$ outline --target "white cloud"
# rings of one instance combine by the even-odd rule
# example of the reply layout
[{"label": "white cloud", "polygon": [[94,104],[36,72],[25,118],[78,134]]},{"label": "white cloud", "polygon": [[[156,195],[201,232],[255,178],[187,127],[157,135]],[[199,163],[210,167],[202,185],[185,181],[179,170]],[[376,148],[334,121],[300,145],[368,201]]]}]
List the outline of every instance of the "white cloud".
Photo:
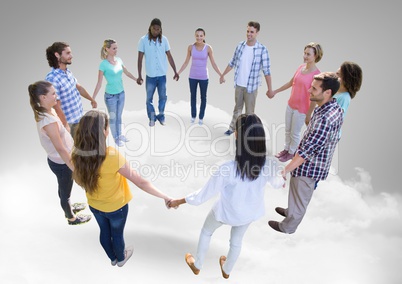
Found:
[{"label": "white cloud", "polygon": [[[134,244],[134,255],[123,268],[112,267],[98,241],[99,230],[95,220],[78,227],[68,226],[59,205],[56,180],[47,165],[45,157],[34,166],[25,165],[1,174],[0,209],[2,220],[2,233],[0,237],[0,277],[3,283],[73,283],[77,281],[93,283],[129,282],[146,283],[223,283],[218,264],[218,257],[227,252],[229,241],[229,227],[225,226],[217,230],[213,237],[204,268],[198,276],[194,276],[184,262],[184,253],[189,252],[195,253],[199,232],[213,200],[196,208],[185,204],[176,210],[167,210],[162,201],[146,194],[131,184],[134,197],[131,203],[125,234],[126,244]],[[401,260],[399,252],[402,247],[401,196],[373,190],[369,173],[357,167],[355,179],[344,181],[338,176],[330,175],[328,180],[320,182],[311,202],[306,215],[297,232],[291,235],[277,233],[268,227],[267,220],[281,220],[274,210],[275,206],[286,206],[288,189],[266,189],[266,215],[251,225],[244,239],[243,250],[228,282],[233,283],[261,283],[261,279],[270,283],[318,283],[341,284],[400,283],[402,276],[398,271]],[[203,127],[189,125],[188,102],[168,103],[167,108],[172,114],[167,118],[167,126],[156,125],[152,134],[148,126],[145,110],[124,113],[123,121],[127,126],[134,125],[139,131],[132,130],[127,135],[131,140],[122,150],[139,171],[144,167],[155,170],[147,178],[152,179],[159,188],[173,197],[182,197],[203,185],[209,177],[212,167],[232,157],[233,137],[223,137],[224,127],[213,127],[230,120],[230,115],[212,106],[208,106],[209,117]],[[75,184],[73,191],[73,202],[86,200],[84,191]],[[177,136],[190,135],[209,138],[202,141],[194,141],[188,145]],[[159,154],[152,155],[152,148],[141,143],[157,136],[154,150]],[[179,166],[188,167],[187,175],[177,177],[178,170],[170,169]],[[132,153],[140,147],[147,148],[140,156]],[[195,161],[199,161],[203,170],[196,170]],[[209,152],[198,157],[192,151]],[[212,150],[211,143],[218,140],[216,148]],[[183,118],[182,123],[173,117]],[[213,153],[223,152],[221,156]]]}]

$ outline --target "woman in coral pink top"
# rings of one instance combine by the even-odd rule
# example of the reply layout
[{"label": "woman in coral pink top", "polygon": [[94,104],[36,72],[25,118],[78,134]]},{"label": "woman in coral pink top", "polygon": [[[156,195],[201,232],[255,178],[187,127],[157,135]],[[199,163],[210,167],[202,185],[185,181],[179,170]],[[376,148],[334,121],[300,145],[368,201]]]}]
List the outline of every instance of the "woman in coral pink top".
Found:
[{"label": "woman in coral pink top", "polygon": [[291,80],[278,89],[274,90],[274,95],[287,89],[292,87],[291,93],[286,110],[285,123],[285,142],[284,149],[275,156],[282,162],[285,162],[292,159],[300,141],[300,137],[301,129],[304,123],[309,121],[313,109],[315,105],[310,103],[310,96],[308,90],[310,88],[314,75],[320,74],[320,71],[316,65],[321,59],[323,55],[323,51],[321,47],[318,43],[311,42],[304,47],[303,64],[299,66]]}]

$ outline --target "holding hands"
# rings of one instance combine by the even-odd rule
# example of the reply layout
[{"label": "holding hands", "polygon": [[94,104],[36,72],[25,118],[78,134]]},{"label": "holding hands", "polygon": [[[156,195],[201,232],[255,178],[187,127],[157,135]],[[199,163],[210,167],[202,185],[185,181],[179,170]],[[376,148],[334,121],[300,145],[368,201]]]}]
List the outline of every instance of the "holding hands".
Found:
[{"label": "holding hands", "polygon": [[183,199],[170,199],[170,200],[166,202],[166,207],[167,205],[168,209],[172,208],[176,209],[182,204],[186,203],[185,198],[181,198]]}]

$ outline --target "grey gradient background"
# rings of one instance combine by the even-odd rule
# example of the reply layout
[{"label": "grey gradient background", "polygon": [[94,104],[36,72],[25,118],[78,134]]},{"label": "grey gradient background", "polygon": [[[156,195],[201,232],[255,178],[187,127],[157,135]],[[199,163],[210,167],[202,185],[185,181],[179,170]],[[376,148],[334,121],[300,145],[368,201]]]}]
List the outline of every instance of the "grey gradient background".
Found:
[{"label": "grey gradient background", "polygon": [[[97,240],[97,226],[94,220],[88,225],[72,228],[62,222],[55,189],[55,180],[46,163],[45,154],[39,143],[26,88],[32,82],[43,79],[49,70],[44,49],[55,41],[65,41],[70,44],[74,57],[70,69],[91,95],[96,84],[100,49],[104,38],[115,38],[119,47],[118,55],[133,74],[137,77],[137,42],[147,31],[150,22],[155,16],[162,20],[163,34],[168,37],[177,70],[184,61],[188,44],[194,42],[194,30],[201,25],[206,31],[206,41],[213,46],[216,63],[223,72],[238,42],[246,38],[246,25],[249,20],[258,20],[262,26],[258,40],[269,48],[273,87],[277,88],[289,80],[302,60],[303,46],[311,41],[322,43],[324,58],[317,64],[321,71],[335,71],[344,60],[360,63],[364,73],[363,86],[349,108],[336,158],[334,173],[313,198],[311,208],[298,233],[290,236],[280,235],[267,228],[266,221],[276,217],[272,208],[286,202],[287,189],[281,191],[269,189],[267,193],[267,215],[250,228],[243,252],[228,283],[291,283],[296,280],[302,283],[401,283],[402,276],[398,268],[402,258],[397,254],[402,248],[401,198],[396,169],[401,158],[397,136],[401,100],[398,94],[401,43],[396,32],[401,25],[398,5],[393,1],[345,1],[308,3],[300,1],[259,1],[248,2],[226,1],[204,1],[201,5],[187,1],[157,1],[138,3],[131,1],[47,1],[5,1],[0,4],[0,20],[3,43],[2,86],[3,96],[0,177],[0,215],[5,222],[0,231],[0,278],[9,283],[74,283],[76,277],[92,283],[109,283],[118,279],[122,283],[223,283],[216,263],[222,248],[226,248],[227,231],[217,232],[205,267],[199,277],[192,276],[182,259],[186,250],[195,251],[198,232],[211,204],[199,208],[187,207],[174,211],[165,211],[160,201],[134,189],[135,197],[131,205],[126,239],[135,245],[137,255],[122,269],[111,268]],[[215,71],[209,65],[210,73],[206,127],[229,122],[233,106],[233,71],[226,76],[226,83],[221,85]],[[263,120],[268,130],[277,129],[284,123],[284,113],[290,90],[280,93],[272,100],[265,98],[266,82],[260,87],[256,112]],[[189,119],[188,66],[177,83],[172,80],[173,74],[169,66],[168,77],[168,111],[178,115],[187,123]],[[126,102],[124,120],[146,124],[145,88],[124,77]],[[182,181],[173,176],[156,178],[154,182],[173,197],[180,197],[203,184],[207,176]],[[167,164],[172,160],[185,162],[193,158],[182,149],[171,157],[135,157],[145,165]],[[271,133],[270,151],[277,152],[283,143],[283,132]],[[158,138],[180,130],[178,124],[172,123],[163,128],[157,126]],[[106,109],[102,100],[105,82],[98,96],[99,109]],[[85,198],[81,189],[74,187],[75,199]],[[212,164],[221,160],[211,155],[206,160]],[[225,128],[212,132],[217,140]],[[83,100],[85,109],[90,110],[90,102]]]}]

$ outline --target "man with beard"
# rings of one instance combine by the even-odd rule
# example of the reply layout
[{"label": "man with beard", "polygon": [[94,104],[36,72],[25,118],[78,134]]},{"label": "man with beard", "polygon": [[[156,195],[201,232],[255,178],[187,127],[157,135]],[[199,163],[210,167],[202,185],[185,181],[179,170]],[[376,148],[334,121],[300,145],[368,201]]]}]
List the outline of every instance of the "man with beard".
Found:
[{"label": "man with beard", "polygon": [[97,103],[81,85],[77,81],[77,80],[67,66],[72,63],[73,55],[70,46],[64,42],[55,42],[45,50],[49,66],[53,69],[46,75],[46,80],[52,83],[56,91],[57,97],[57,104],[54,108],[56,112],[63,124],[70,132],[73,137],[75,128],[83,115],[83,108],[80,96],[84,97],[90,101],[93,108],[97,108]]}]

